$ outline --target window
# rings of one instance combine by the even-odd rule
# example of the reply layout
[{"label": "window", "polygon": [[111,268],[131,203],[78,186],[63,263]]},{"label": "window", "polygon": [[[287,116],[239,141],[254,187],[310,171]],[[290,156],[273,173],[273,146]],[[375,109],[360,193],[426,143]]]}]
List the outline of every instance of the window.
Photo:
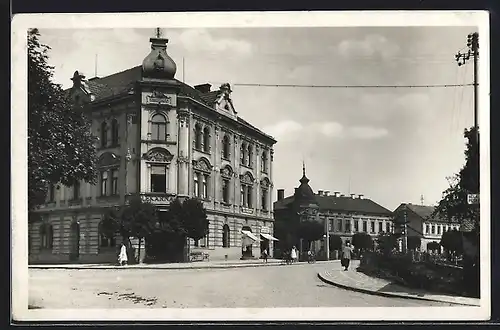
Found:
[{"label": "window", "polygon": [[249,208],[252,208],[252,188],[251,186],[247,186],[246,193],[247,191],[247,205],[245,205]]},{"label": "window", "polygon": [[113,119],[111,125],[111,143],[113,146],[117,146],[119,137],[118,136],[119,132],[118,121],[115,119]]},{"label": "window", "polygon": [[108,143],[108,126],[106,122],[104,120],[101,125],[101,147],[107,147]]},{"label": "window", "polygon": [[166,166],[164,165],[152,165],[151,168],[151,192],[164,193],[166,192]]},{"label": "window", "polygon": [[261,157],[261,171],[265,173],[267,172],[267,152],[265,151],[263,151]]},{"label": "window", "polygon": [[243,185],[241,185],[240,190],[240,205],[243,206],[245,205],[245,198],[246,200],[245,193],[245,186]]},{"label": "window", "polygon": [[50,202],[54,202],[55,198],[55,185],[51,184],[49,185],[48,196],[49,200],[48,201]]},{"label": "window", "polygon": [[222,158],[228,160],[230,157],[230,140],[228,136],[226,134],[223,138],[222,143]]},{"label": "window", "polygon": [[440,235],[441,233],[441,226],[438,225],[437,228],[437,234]]},{"label": "window", "polygon": [[251,185],[241,183],[241,204],[243,207],[252,208],[252,192],[253,190]]},{"label": "window", "polygon": [[383,232],[383,222],[379,222],[379,230],[377,231],[382,232]]},{"label": "window", "polygon": [[351,231],[351,224],[350,220],[346,220],[345,223],[345,232],[348,233]]},{"label": "window", "polygon": [[160,114],[155,114],[152,118],[152,140],[161,141],[166,141],[167,137],[166,125],[167,123],[166,117]]},{"label": "window", "polygon": [[363,232],[367,233],[368,232],[367,227],[367,221],[363,221]]},{"label": "window", "polygon": [[196,172],[194,175],[194,193],[195,197],[199,197],[200,193],[200,191],[198,175]]},{"label": "window", "polygon": [[80,197],[80,182],[76,180],[73,186],[73,200],[78,200]]},{"label": "window", "polygon": [[342,232],[342,226],[343,228],[342,223],[342,219],[338,219],[337,222],[338,223],[337,230],[338,232]]},{"label": "window", "polygon": [[371,233],[375,233],[375,221],[371,221],[371,226],[370,231]]},{"label": "window", "polygon": [[431,234],[433,234],[434,236],[435,232],[435,225],[432,225],[431,228]]},{"label": "window", "polygon": [[223,227],[222,243],[222,247],[227,248],[231,247],[230,246],[230,230],[228,225],[226,223]]},{"label": "window", "polygon": [[210,151],[210,131],[208,127],[205,127],[203,135],[203,151],[209,153]]},{"label": "window", "polygon": [[200,124],[196,124],[195,127],[195,149],[201,150],[202,148],[202,129]]},{"label": "window", "polygon": [[426,224],[426,228],[425,233],[428,234],[430,233],[430,228],[429,224]]},{"label": "window", "polygon": [[53,226],[47,223],[43,223],[40,228],[41,244],[41,248],[46,249],[52,249],[53,247]]},{"label": "window", "polygon": [[101,184],[100,191],[101,196],[106,196],[107,194],[107,188],[108,176],[108,172],[106,171],[102,171],[101,174],[100,180]]},{"label": "window", "polygon": [[118,177],[119,173],[118,169],[115,169],[111,171],[112,175],[111,190],[111,194],[114,195],[118,195]]},{"label": "window", "polygon": [[262,201],[262,210],[267,210],[267,197],[268,199],[267,189],[262,189],[261,195]]},{"label": "window", "polygon": [[354,220],[354,230],[355,232],[359,232],[359,222],[358,220]]},{"label": "window", "polygon": [[247,156],[246,154],[248,149],[246,143],[242,143],[240,149],[240,161],[241,165],[246,165]]},{"label": "window", "polygon": [[109,237],[105,234],[103,229],[102,226],[102,221],[99,225],[98,232],[99,230],[99,247],[103,247],[101,248],[108,247],[115,247],[116,245],[116,239],[114,234],[113,237]]},{"label": "window", "polygon": [[391,232],[391,223],[387,222],[386,223],[386,232],[389,233]]},{"label": "window", "polygon": [[227,179],[222,179],[222,192],[223,202],[225,203],[229,203],[229,180]]},{"label": "window", "polygon": [[329,222],[329,232],[333,231],[334,225],[333,219],[330,219]]},{"label": "window", "polygon": [[248,167],[252,167],[252,147],[249,143],[248,148],[247,165]]},{"label": "window", "polygon": [[202,187],[203,188],[202,193],[202,198],[207,199],[208,197],[208,175],[204,174],[205,175],[202,175],[203,182],[201,183],[203,184]]}]

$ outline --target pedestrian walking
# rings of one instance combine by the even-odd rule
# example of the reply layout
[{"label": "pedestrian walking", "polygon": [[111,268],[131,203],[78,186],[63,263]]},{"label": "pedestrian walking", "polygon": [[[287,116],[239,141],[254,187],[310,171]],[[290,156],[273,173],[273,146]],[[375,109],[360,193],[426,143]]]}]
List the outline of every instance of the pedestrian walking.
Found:
[{"label": "pedestrian walking", "polygon": [[127,265],[128,261],[126,245],[123,243],[121,243],[120,253],[119,254],[118,259],[120,266],[124,266]]},{"label": "pedestrian walking", "polygon": [[352,253],[352,248],[349,242],[347,242],[342,252],[342,257],[341,264],[344,268],[344,271],[347,271],[349,267],[350,262]]},{"label": "pedestrian walking", "polygon": [[308,257],[308,263],[313,263],[314,261],[314,255],[312,251],[311,250],[310,248],[307,253]]},{"label": "pedestrian walking", "polygon": [[266,264],[268,261],[268,254],[267,249],[264,249],[262,253],[263,260]]},{"label": "pedestrian walking", "polygon": [[291,250],[291,261],[292,263],[296,261],[297,257],[297,252],[295,246],[293,246]]}]

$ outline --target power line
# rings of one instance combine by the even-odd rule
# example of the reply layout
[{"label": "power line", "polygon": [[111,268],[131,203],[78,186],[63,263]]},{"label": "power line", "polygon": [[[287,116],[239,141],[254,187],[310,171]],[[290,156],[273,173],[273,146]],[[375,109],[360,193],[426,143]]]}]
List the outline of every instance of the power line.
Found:
[{"label": "power line", "polygon": [[[251,87],[273,87],[296,88],[449,88],[456,87],[473,86],[473,83],[461,84],[436,84],[416,85],[418,84],[410,85],[316,85],[294,84],[272,84],[250,83],[233,83],[232,86]],[[219,82],[212,82],[215,83],[221,83]]]}]

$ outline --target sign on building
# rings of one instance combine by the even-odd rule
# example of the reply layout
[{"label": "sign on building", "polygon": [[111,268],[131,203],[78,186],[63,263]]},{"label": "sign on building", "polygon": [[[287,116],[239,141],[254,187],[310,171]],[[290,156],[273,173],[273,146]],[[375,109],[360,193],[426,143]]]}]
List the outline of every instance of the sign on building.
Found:
[{"label": "sign on building", "polygon": [[468,204],[470,205],[475,204],[479,204],[479,194],[468,194],[467,199]]}]

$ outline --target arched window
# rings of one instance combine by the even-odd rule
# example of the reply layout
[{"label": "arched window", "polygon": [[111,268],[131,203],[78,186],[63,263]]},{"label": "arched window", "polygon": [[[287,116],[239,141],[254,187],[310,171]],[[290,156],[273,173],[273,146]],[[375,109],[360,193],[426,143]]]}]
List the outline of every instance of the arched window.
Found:
[{"label": "arched window", "polygon": [[250,143],[248,146],[248,151],[247,164],[250,168],[252,165],[252,146]]},{"label": "arched window", "polygon": [[200,189],[199,184],[198,173],[194,173],[194,193],[195,197],[199,197],[200,195]]},{"label": "arched window", "polygon": [[228,136],[226,134],[223,138],[222,143],[222,158],[228,160],[230,159],[230,140]]},{"label": "arched window", "polygon": [[240,150],[240,162],[242,165],[246,165],[247,155],[247,147],[246,143],[243,142],[241,145]]},{"label": "arched window", "polygon": [[108,125],[105,120],[104,122],[101,123],[101,147],[107,147],[108,143]]},{"label": "arched window", "polygon": [[113,237],[109,237],[107,236],[103,229],[103,224],[101,221],[98,226],[98,230],[99,234],[98,238],[99,240],[99,246],[100,248],[111,247],[115,247],[116,245],[116,239],[114,234]]},{"label": "arched window", "polygon": [[204,128],[203,137],[203,151],[207,152],[208,154],[210,151],[210,129],[207,127]]},{"label": "arched window", "polygon": [[240,191],[241,205],[244,207],[248,208],[252,208],[253,206],[253,183],[254,179],[253,178],[249,172],[246,173],[246,174],[240,177],[240,185],[241,189]]},{"label": "arched window", "polygon": [[265,173],[267,173],[267,152],[265,151],[263,151],[261,157],[261,171]]},{"label": "arched window", "polygon": [[167,128],[166,130],[167,122],[166,117],[160,114],[155,114],[152,118],[152,134],[151,139],[157,141],[166,141],[167,139]]},{"label": "arched window", "polygon": [[263,187],[261,191],[261,206],[262,210],[267,211],[268,209],[268,189],[267,187]]},{"label": "arched window", "polygon": [[195,149],[202,150],[203,136],[202,128],[200,124],[198,122],[195,126]]},{"label": "arched window", "polygon": [[118,139],[119,139],[118,136],[119,132],[118,123],[117,119],[113,119],[111,125],[111,142],[112,146],[117,146],[119,142]]},{"label": "arched window", "polygon": [[41,246],[42,249],[52,249],[53,245],[53,226],[47,223],[43,223],[40,228]]},{"label": "arched window", "polygon": [[231,247],[230,246],[230,230],[228,225],[226,223],[223,227],[222,245],[222,247],[227,248]]}]

